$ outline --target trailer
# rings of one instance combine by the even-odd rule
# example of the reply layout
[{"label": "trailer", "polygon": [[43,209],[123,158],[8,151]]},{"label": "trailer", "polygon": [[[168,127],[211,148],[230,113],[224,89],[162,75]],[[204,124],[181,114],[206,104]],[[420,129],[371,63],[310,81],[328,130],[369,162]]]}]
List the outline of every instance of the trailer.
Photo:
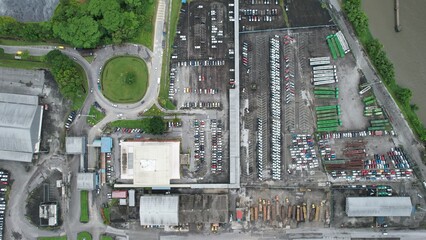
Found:
[{"label": "trailer", "polygon": [[327,106],[317,106],[315,109],[317,112],[323,110],[335,109],[339,109],[341,108],[337,105],[329,105]]},{"label": "trailer", "polygon": [[297,205],[296,210],[296,221],[299,222],[300,222],[301,217],[300,210],[300,205]]},{"label": "trailer", "polygon": [[309,216],[309,221],[312,222],[315,218],[316,208],[315,204],[312,204],[311,206],[311,210]]},{"label": "trailer", "polygon": [[313,57],[315,58],[310,58],[309,60],[310,62],[325,61],[330,61],[330,57]]},{"label": "trailer", "polygon": [[363,100],[364,103],[374,99],[376,98],[374,96],[370,96],[368,97],[364,97]]},{"label": "trailer", "polygon": [[339,88],[335,87],[314,87],[314,90],[326,90],[335,91],[339,91]]},{"label": "trailer", "polygon": [[337,78],[338,77],[334,76],[329,77],[331,76],[327,77],[316,77],[312,78],[312,81],[315,82],[325,81],[332,80],[337,80]]},{"label": "trailer", "polygon": [[317,132],[334,132],[338,130],[337,127],[329,127],[325,128],[317,128]]},{"label": "trailer", "polygon": [[[290,203],[287,208],[287,217],[290,221],[291,220],[293,215],[292,214],[292,206]],[[426,186],[425,187],[426,189]]]},{"label": "trailer", "polygon": [[338,52],[342,58],[345,56],[345,52],[340,42],[339,41],[339,40],[336,35],[333,36],[333,40],[335,43],[337,47],[338,51]]},{"label": "trailer", "polygon": [[328,81],[320,81],[314,82],[315,87],[316,86],[324,85],[333,84],[337,82],[334,80],[330,80]]},{"label": "trailer", "polygon": [[330,63],[329,59],[328,61],[318,61],[310,62],[310,66],[315,66],[326,65],[330,64]]},{"label": "trailer", "polygon": [[313,74],[336,74],[337,71],[334,69],[331,69],[327,70],[313,70]]},{"label": "trailer", "polygon": [[313,73],[314,81],[319,78],[323,78],[330,77],[334,78],[336,77],[336,73],[325,73],[321,74],[314,74]]},{"label": "trailer", "polygon": [[370,123],[373,124],[388,123],[389,123],[389,120],[387,119],[379,119],[375,120],[371,120]]},{"label": "trailer", "polygon": [[336,65],[325,65],[323,66],[317,66],[313,67],[313,70],[323,70],[336,69]]},{"label": "trailer", "polygon": [[329,35],[326,40],[327,43],[330,51],[333,58],[333,59],[337,59],[336,47],[331,39],[331,38]]},{"label": "trailer", "polygon": [[306,221],[307,219],[307,204],[305,203],[303,203],[303,208],[302,206],[303,212],[303,221]]}]

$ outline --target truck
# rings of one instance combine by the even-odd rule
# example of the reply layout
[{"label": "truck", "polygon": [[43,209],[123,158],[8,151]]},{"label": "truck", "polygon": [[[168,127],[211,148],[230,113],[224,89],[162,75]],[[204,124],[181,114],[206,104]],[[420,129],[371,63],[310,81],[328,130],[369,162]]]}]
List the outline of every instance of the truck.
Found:
[{"label": "truck", "polygon": [[316,209],[316,205],[314,204],[311,205],[311,210],[309,216],[309,221],[313,221],[315,219]]}]

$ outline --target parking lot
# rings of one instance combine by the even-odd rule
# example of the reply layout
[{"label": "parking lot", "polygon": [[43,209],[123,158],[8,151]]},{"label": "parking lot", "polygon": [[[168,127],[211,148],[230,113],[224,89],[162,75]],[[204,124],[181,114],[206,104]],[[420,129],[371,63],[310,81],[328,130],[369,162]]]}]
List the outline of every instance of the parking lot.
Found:
[{"label": "parking lot", "polygon": [[[251,33],[242,35],[242,44],[247,43],[248,52],[247,54],[248,64],[242,63],[240,75],[242,80],[242,101],[248,101],[243,119],[245,128],[249,131],[249,141],[252,145],[248,147],[248,163],[242,163],[242,173],[247,173],[247,167],[257,173],[259,167],[257,163],[260,157],[258,153],[259,149],[258,139],[262,139],[261,150],[262,159],[269,159],[271,152],[272,144],[276,142],[270,134],[279,131],[278,136],[284,136],[281,141],[282,168],[279,170],[283,180],[295,177],[308,176],[314,179],[322,179],[326,177],[318,171],[320,167],[318,162],[309,164],[307,159],[294,162],[289,149],[293,142],[294,134],[313,134],[314,128],[313,124],[314,120],[312,109],[315,103],[312,92],[311,75],[312,70],[309,64],[309,57],[328,56],[327,46],[324,42],[325,36],[333,29],[327,28],[319,28],[308,30],[294,30],[290,32],[272,31],[268,33]],[[270,51],[270,38],[278,39],[280,46],[278,54],[280,61],[279,66],[273,70],[268,66],[270,61],[266,53]],[[269,161],[262,161],[263,179],[268,179],[272,177],[271,172],[273,167]],[[270,77],[274,73],[283,80],[281,84],[271,88]],[[281,130],[271,120],[270,116],[280,111],[283,113],[275,116],[280,116]],[[250,175],[246,177],[252,181],[258,178],[258,174]],[[273,105],[270,101],[279,101],[280,105]],[[278,87],[279,92],[271,92]],[[259,129],[259,120],[263,125]],[[244,52],[244,44],[241,48]],[[271,100],[275,97],[279,100]]]},{"label": "parking lot", "polygon": [[0,170],[0,239],[3,239],[5,218],[5,213],[7,205],[7,201],[6,196],[7,192],[9,189],[9,172],[5,170]]},{"label": "parking lot", "polygon": [[[228,91],[233,85],[235,74],[233,67],[234,52],[233,31],[233,4],[227,1],[211,1],[201,0],[182,5],[178,24],[176,37],[174,41],[171,63],[169,98],[174,102],[178,109],[183,110],[189,114],[193,113],[196,115],[182,118],[182,127],[179,131],[182,137],[182,150],[189,155],[189,166],[183,166],[183,178],[191,182],[226,182],[229,177],[229,154],[226,148],[221,147],[228,145],[228,103]],[[199,113],[201,109],[203,114]]]},{"label": "parking lot", "polygon": [[270,29],[277,29],[286,27],[285,20],[283,14],[283,8],[284,4],[282,4],[283,0],[244,0],[240,2],[240,31],[248,31]]}]

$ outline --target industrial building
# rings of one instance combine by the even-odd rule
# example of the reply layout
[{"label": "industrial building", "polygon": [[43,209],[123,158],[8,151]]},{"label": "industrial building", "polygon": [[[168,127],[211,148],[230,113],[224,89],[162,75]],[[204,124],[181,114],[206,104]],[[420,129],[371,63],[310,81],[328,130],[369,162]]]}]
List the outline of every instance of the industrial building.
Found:
[{"label": "industrial building", "polygon": [[33,154],[39,152],[41,137],[41,133],[43,113],[43,107],[39,105],[38,96],[12,94],[4,93],[0,93],[0,159],[4,160],[26,162],[32,162]]},{"label": "industrial building", "polygon": [[173,179],[180,179],[180,141],[166,140],[168,141],[126,141],[120,143],[120,148],[121,160],[120,165],[121,179],[126,180],[132,180],[133,184],[115,184],[115,187],[122,187],[126,188],[139,187],[151,187],[154,189],[167,189],[172,186],[171,181]]},{"label": "industrial building", "polygon": [[226,223],[229,221],[228,210],[228,195],[203,194],[199,194],[195,195],[179,195],[179,223]]},{"label": "industrial building", "polygon": [[87,190],[91,191],[96,189],[96,177],[97,177],[96,173],[78,173],[77,176],[77,189],[80,190]]},{"label": "industrial building", "polygon": [[179,196],[154,195],[155,196],[141,196],[140,201],[140,207],[139,212],[141,225],[157,225],[161,226],[170,225],[178,225],[178,216]]},{"label": "industrial building", "polygon": [[411,216],[412,210],[412,205],[410,197],[347,197],[346,200],[346,212],[349,217],[396,217],[398,216],[403,217],[407,217]]},{"label": "industrial building", "polygon": [[66,137],[66,153],[70,155],[80,155],[80,171],[83,172],[86,168],[85,158],[86,148],[86,141],[85,137]]},{"label": "industrial building", "polygon": [[40,226],[48,226],[50,227],[59,225],[58,224],[58,208],[57,203],[42,203],[41,205],[40,203],[39,210]]}]

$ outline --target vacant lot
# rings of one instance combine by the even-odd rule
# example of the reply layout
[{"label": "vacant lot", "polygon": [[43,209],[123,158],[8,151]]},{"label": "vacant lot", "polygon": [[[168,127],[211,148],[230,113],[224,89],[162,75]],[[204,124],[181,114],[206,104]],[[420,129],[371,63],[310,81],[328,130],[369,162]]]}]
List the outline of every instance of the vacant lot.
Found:
[{"label": "vacant lot", "polygon": [[118,57],[108,61],[102,74],[102,88],[104,96],[113,102],[120,103],[130,103],[138,101],[144,97],[148,84],[148,72],[147,67],[144,61],[135,57]]},{"label": "vacant lot", "polygon": [[80,222],[85,223],[87,223],[89,220],[88,200],[88,192],[86,191],[81,191],[80,196],[81,213],[80,216]]}]

